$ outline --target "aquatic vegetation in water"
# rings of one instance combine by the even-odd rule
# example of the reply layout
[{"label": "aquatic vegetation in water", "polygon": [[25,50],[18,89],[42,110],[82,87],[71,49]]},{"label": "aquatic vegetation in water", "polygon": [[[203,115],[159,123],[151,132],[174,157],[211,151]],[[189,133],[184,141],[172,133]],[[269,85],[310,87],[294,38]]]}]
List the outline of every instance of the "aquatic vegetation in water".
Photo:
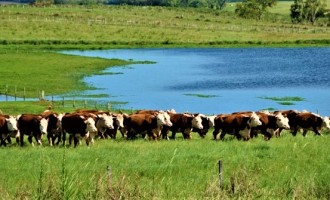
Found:
[{"label": "aquatic vegetation in water", "polygon": [[268,97],[264,96],[266,97],[258,97],[262,99],[277,101],[276,102],[282,105],[295,105],[294,102],[303,101],[304,101],[304,98],[295,96],[296,97],[291,97],[287,96],[283,97]]},{"label": "aquatic vegetation in water", "polygon": [[218,95],[212,95],[198,94],[183,94],[186,96],[192,96],[202,98],[209,98],[218,97]]}]

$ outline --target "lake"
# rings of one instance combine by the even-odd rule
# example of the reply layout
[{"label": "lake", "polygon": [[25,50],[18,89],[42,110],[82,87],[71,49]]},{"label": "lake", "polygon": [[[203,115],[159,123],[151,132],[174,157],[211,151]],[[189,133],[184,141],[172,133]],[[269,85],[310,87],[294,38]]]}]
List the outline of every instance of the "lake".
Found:
[{"label": "lake", "polygon": [[[150,49],[125,49],[78,51],[62,51],[67,54],[139,61],[155,61],[157,64],[139,64],[122,67],[109,68],[105,71],[116,73],[115,75],[97,75],[85,78],[84,81],[100,89],[85,92],[88,94],[108,94],[109,97],[101,98],[100,101],[120,101],[129,102],[120,108],[132,109],[174,109],[178,112],[197,112],[207,114],[229,113],[239,111],[269,109],[288,109],[307,110],[324,115],[330,115],[330,48],[181,48],[167,49],[154,48]],[[292,100],[293,97],[299,97],[301,101]],[[285,97],[290,97],[285,101],[280,101]]]}]

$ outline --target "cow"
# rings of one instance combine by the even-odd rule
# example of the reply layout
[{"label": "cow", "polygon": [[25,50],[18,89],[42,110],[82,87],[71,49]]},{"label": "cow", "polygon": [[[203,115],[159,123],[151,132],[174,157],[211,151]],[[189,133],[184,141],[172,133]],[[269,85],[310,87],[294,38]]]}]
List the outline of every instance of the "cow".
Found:
[{"label": "cow", "polygon": [[[283,116],[282,113],[273,114],[267,111],[263,111],[259,112],[255,112],[259,117],[259,118],[262,123],[261,125],[251,128],[251,137],[257,136],[258,131],[259,132],[264,135],[265,140],[269,140],[274,134],[275,131],[279,128],[285,129],[289,129],[290,127],[288,118]],[[241,114],[250,115],[254,112],[251,111],[249,112],[236,112],[236,114]]]},{"label": "cow", "polygon": [[6,146],[6,141],[7,139],[10,144],[11,142],[10,137],[14,137],[16,138],[16,142],[19,143],[19,132],[17,126],[17,118],[9,115],[0,115],[0,137],[1,141],[0,146],[2,145]]},{"label": "cow", "polygon": [[48,120],[47,133],[47,138],[50,146],[54,146],[53,145],[57,139],[56,145],[57,145],[61,142],[62,130],[62,123],[61,123],[63,115],[62,113],[59,114],[50,110],[45,110],[41,115],[46,119]]},{"label": "cow", "polygon": [[127,139],[134,139],[138,133],[143,134],[141,135],[147,134],[149,138],[155,139],[159,139],[160,137],[163,126],[170,127],[172,126],[172,124],[167,113],[162,112],[158,112],[154,114],[141,113],[137,114],[131,114],[127,119],[126,125],[127,131]]},{"label": "cow", "polygon": [[322,117],[319,115],[314,113],[306,112],[301,112],[295,116],[292,127],[292,135],[295,136],[296,136],[297,132],[300,128],[303,129],[303,136],[305,137],[308,131],[308,130],[312,130],[315,134],[316,135],[321,135],[320,131],[321,131],[322,128],[330,129],[330,124],[329,117]]},{"label": "cow", "polygon": [[94,139],[96,136],[102,138],[106,137],[105,136],[105,133],[109,130],[113,130],[115,125],[113,120],[114,118],[112,114],[112,113],[106,111],[98,110],[91,110],[79,109],[74,112],[74,113],[81,114],[92,114],[93,117],[94,115],[95,125],[98,130],[98,132],[97,133],[93,132],[90,132],[90,134],[91,142],[94,143]]},{"label": "cow", "polygon": [[250,133],[252,128],[258,126],[262,125],[262,123],[260,120],[259,116],[254,112],[252,112],[252,113],[248,115],[239,113],[226,114],[222,114],[218,115],[215,119],[215,124],[213,134],[215,141],[221,129],[220,139],[223,140],[225,135],[228,133],[229,134],[235,135],[237,139],[241,139],[243,136],[244,140],[250,140]]},{"label": "cow", "polygon": [[[296,115],[297,115],[302,112],[295,110],[277,110],[279,111],[275,111],[272,113],[276,115],[280,113],[283,115],[283,116],[288,118],[289,122],[289,124],[291,131],[293,131],[292,126],[293,128],[296,123],[295,120]],[[280,137],[281,133],[282,132],[284,128],[277,128],[279,129],[275,130],[274,134],[276,137]]]},{"label": "cow", "polygon": [[202,124],[203,128],[202,129],[194,128],[193,128],[192,132],[197,132],[201,138],[205,138],[205,137],[208,132],[210,128],[214,127],[214,120],[216,116],[216,115],[211,116],[201,115],[200,115],[202,120]]},{"label": "cow", "polygon": [[72,139],[74,139],[74,147],[76,147],[79,142],[80,137],[81,138],[85,138],[87,146],[88,146],[91,141],[90,133],[93,132],[97,132],[97,129],[95,125],[95,121],[94,119],[95,115],[89,114],[70,113],[66,113],[62,118],[62,133],[63,145],[65,146],[66,137],[66,133],[69,133],[70,137],[69,138],[69,144],[71,147]]},{"label": "cow", "polygon": [[108,138],[108,136],[113,139],[116,139],[117,132],[118,130],[122,133],[122,137],[126,137],[125,132],[126,132],[124,124],[125,119],[128,115],[122,113],[118,113],[116,114],[112,114],[113,118],[113,129],[110,129],[108,128],[101,137]]},{"label": "cow", "polygon": [[42,146],[42,140],[41,142],[42,136],[43,134],[47,134],[48,120],[43,117],[42,115],[36,114],[22,114],[18,119],[17,126],[20,133],[20,142],[22,147],[24,144],[24,135],[28,135],[28,140],[31,145],[34,146],[32,139],[34,137],[38,144]]},{"label": "cow", "polygon": [[164,127],[162,131],[162,137],[168,139],[168,132],[170,131],[172,132],[171,139],[175,139],[176,134],[177,132],[181,132],[183,134],[183,138],[186,139],[191,139],[191,133],[193,129],[194,128],[199,129],[203,129],[201,114],[178,113],[169,113],[170,119],[172,123],[172,127]]}]

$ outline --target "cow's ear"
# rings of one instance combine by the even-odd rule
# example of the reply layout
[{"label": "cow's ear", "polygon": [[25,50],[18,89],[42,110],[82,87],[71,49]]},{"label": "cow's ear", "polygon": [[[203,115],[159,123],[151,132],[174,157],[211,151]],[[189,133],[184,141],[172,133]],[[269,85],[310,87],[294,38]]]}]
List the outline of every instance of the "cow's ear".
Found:
[{"label": "cow's ear", "polygon": [[85,116],[81,115],[80,114],[80,118],[84,120],[85,120]]}]

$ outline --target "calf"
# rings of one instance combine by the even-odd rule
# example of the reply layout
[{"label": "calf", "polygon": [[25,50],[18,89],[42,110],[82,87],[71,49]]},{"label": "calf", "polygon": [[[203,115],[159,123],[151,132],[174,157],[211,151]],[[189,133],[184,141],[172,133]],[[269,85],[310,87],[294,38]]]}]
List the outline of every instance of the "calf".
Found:
[{"label": "calf", "polygon": [[31,145],[34,146],[32,139],[34,137],[39,145],[43,145],[41,139],[43,134],[47,134],[47,130],[48,122],[42,115],[32,114],[22,114],[19,118],[17,124],[18,129],[20,132],[20,142],[22,147],[24,143],[23,138],[24,140],[24,135],[28,135],[28,140]]},{"label": "calf", "polygon": [[7,115],[0,115],[0,137],[1,141],[0,146],[2,145],[6,146],[6,140],[8,140],[10,144],[11,142],[10,137],[14,137],[16,138],[16,142],[19,143],[19,132],[17,126],[17,120],[15,117]]},{"label": "calf", "polygon": [[92,118],[96,115],[93,116],[89,114],[85,114],[73,113],[71,114],[65,114],[62,118],[62,131],[63,145],[65,145],[66,136],[66,132],[70,134],[70,138],[69,145],[71,145],[72,141],[71,141],[73,137],[74,141],[74,147],[76,147],[78,143],[80,138],[85,138],[87,146],[88,146],[91,140],[90,136],[90,132],[97,132],[97,128],[95,126],[95,120]]},{"label": "calf", "polygon": [[258,126],[262,125],[262,123],[259,117],[255,112],[251,112],[253,113],[249,115],[237,113],[225,115],[225,114],[218,115],[215,119],[215,125],[214,129],[213,134],[215,141],[221,129],[220,139],[223,140],[225,135],[228,133],[234,135],[239,139],[243,137],[246,140],[250,139],[250,133],[252,128]]},{"label": "calf", "polygon": [[[293,129],[292,129],[295,125],[296,124],[295,119],[296,121],[296,114],[297,116],[300,112],[296,110],[281,110],[279,111],[275,111],[272,113],[276,115],[278,114],[282,114],[283,116],[288,118],[289,124],[291,131],[293,131]],[[281,133],[285,128],[282,128],[280,127],[276,130],[275,130],[274,134],[276,137],[280,137]]]},{"label": "calf", "polygon": [[321,135],[320,130],[323,128],[330,129],[330,126],[329,117],[322,117],[316,114],[308,112],[302,112],[304,113],[300,113],[295,116],[294,123],[292,128],[293,132],[292,131],[293,136],[296,136],[298,129],[303,129],[303,136],[305,137],[307,133],[308,130],[312,130],[316,135]]},{"label": "calf", "polygon": [[108,136],[113,139],[116,139],[117,131],[120,130],[122,134],[123,137],[127,137],[125,135],[126,130],[125,132],[124,128],[125,130],[124,122],[126,114],[119,113],[117,114],[112,114],[113,118],[113,129],[106,129],[103,135],[104,138],[108,138]]}]

